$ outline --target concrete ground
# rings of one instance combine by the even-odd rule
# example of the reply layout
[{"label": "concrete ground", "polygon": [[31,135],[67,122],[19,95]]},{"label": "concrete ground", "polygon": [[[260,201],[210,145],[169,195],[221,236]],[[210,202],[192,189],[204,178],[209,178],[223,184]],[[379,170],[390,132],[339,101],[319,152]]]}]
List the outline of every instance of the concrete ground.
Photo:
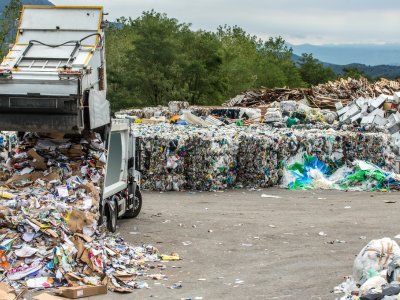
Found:
[{"label": "concrete ground", "polygon": [[[179,299],[184,298],[207,299],[337,299],[343,294],[332,294],[333,287],[344,281],[343,276],[351,275],[353,262],[357,254],[370,240],[385,237],[394,238],[400,231],[397,225],[399,206],[398,193],[321,191],[294,191],[272,188],[256,192],[240,189],[214,193],[205,192],[194,194],[188,192],[143,192],[143,208],[138,218],[130,220],[121,219],[117,230],[127,241],[135,245],[152,244],[165,254],[176,252],[182,257],[182,261],[162,263],[168,267],[161,272],[169,277],[167,281],[146,280],[152,289],[134,290],[132,294],[109,293],[94,299],[145,299],[154,296],[160,299]],[[167,286],[182,282],[182,289],[168,289]],[[276,195],[282,198],[262,198],[261,194]],[[318,235],[322,230],[327,236]],[[389,200],[397,203],[384,203]]]}]

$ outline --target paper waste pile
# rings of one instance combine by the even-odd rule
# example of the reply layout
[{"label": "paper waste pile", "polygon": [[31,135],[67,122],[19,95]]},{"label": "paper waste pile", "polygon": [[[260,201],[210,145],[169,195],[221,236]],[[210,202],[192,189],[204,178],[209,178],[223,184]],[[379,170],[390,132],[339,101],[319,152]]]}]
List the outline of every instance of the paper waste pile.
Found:
[{"label": "paper waste pile", "polygon": [[0,297],[7,295],[12,299],[25,288],[40,289],[57,287],[56,292],[65,295],[76,292],[86,296],[107,292],[107,288],[112,291],[131,292],[135,288],[145,288],[147,283],[137,280],[138,276],[148,274],[149,262],[160,261],[158,250],[150,245],[133,246],[125,242],[122,238],[107,231],[105,224],[99,224],[99,198],[102,194],[105,170],[105,154],[103,142],[98,134],[78,139],[64,139],[62,134],[48,134],[49,137],[31,132],[18,139],[13,133],[2,133],[0,137],[1,157],[0,162],[3,184],[0,189],[0,277],[3,284],[0,288]]},{"label": "paper waste pile", "polygon": [[134,124],[132,129],[141,134],[144,151],[142,159],[142,188],[154,190],[177,190],[191,189],[208,191],[225,189],[229,187],[254,186],[261,187],[278,186],[296,189],[321,188],[367,190],[397,188],[400,182],[400,177],[393,172],[395,165],[395,155],[392,151],[393,141],[390,135],[381,133],[363,133],[340,131],[311,129],[313,130],[278,129],[267,126],[241,127],[218,127],[174,126],[170,124],[154,125]]},{"label": "paper waste pile", "polygon": [[354,262],[353,267],[353,275],[344,282],[333,289],[336,294],[345,293],[341,300],[351,299],[354,300],[378,300],[382,299],[389,300],[399,299],[400,291],[400,249],[397,243],[389,238],[385,238],[378,240],[373,240],[366,245],[360,252]]}]

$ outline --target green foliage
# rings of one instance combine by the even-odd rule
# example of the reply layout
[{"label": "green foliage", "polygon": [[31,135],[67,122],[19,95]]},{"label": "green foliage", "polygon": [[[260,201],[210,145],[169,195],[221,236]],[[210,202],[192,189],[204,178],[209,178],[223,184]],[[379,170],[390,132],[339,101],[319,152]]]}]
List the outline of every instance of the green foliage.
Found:
[{"label": "green foliage", "polygon": [[184,42],[184,48],[185,58],[182,65],[182,75],[180,82],[183,99],[187,101],[192,105],[209,104],[217,103],[221,98],[221,92],[223,89],[223,83],[220,79],[220,70],[223,62],[222,57],[221,45],[214,33],[202,31],[198,31],[187,35],[187,39]]},{"label": "green foliage", "polygon": [[188,25],[184,24],[179,24],[177,19],[169,19],[166,15],[152,11],[145,13],[139,18],[132,22],[132,26],[136,35],[133,41],[134,49],[127,51],[127,60],[124,65],[125,80],[124,85],[131,93],[135,93],[141,100],[143,104],[152,106],[165,104],[172,100],[178,100],[173,96],[180,96],[180,87],[174,84],[181,71],[179,64],[183,58],[181,54],[182,46],[182,35],[188,31]]},{"label": "green foliage", "polygon": [[321,83],[325,83],[334,78],[335,74],[333,70],[329,67],[325,68],[322,63],[320,63],[318,59],[314,58],[312,54],[303,53],[301,58],[300,58],[298,63],[300,67],[299,70],[302,80],[308,84],[308,86],[315,86]]},{"label": "green foliage", "polygon": [[107,81],[108,82],[107,93],[107,98],[110,102],[112,110],[117,110],[123,108],[137,108],[142,106],[140,101],[124,87],[123,82],[125,77],[124,74],[124,69],[126,57],[125,52],[134,49],[132,42],[135,36],[131,26],[132,20],[123,17],[116,20],[116,24],[111,24],[105,36]]},{"label": "green foliage", "polygon": [[5,6],[2,19],[0,21],[0,55],[1,59],[6,56],[9,50],[9,44],[15,42],[16,37],[18,28],[14,27],[14,20],[20,18],[20,12],[23,6],[20,0],[11,0],[9,4]]},{"label": "green foliage", "polygon": [[[223,87],[219,76],[219,72],[222,62],[221,45],[214,33],[202,31],[195,32],[189,29],[190,24],[180,23],[176,19],[170,18],[166,15],[152,11],[143,13],[141,17],[134,19],[119,19],[117,26],[113,26],[107,31],[107,73],[111,87],[107,96],[111,103],[113,109],[118,109],[124,107],[132,107],[166,105],[169,101],[178,100],[187,101],[192,105],[216,103],[221,97],[220,92]],[[119,40],[124,40],[124,45],[119,44]]]},{"label": "green foliage", "polygon": [[305,87],[306,84],[302,81],[299,71],[295,64],[291,59],[293,52],[292,48],[288,48],[281,36],[274,39],[270,38],[259,48],[257,54],[258,58],[257,65],[257,76],[256,87],[258,88],[262,86],[270,88],[281,87]]},{"label": "green foliage", "polygon": [[257,63],[257,52],[259,45],[262,41],[258,40],[256,36],[252,36],[246,33],[244,30],[237,26],[232,27],[225,25],[224,27],[219,26],[216,33],[218,38],[222,45],[222,52],[223,64],[221,70],[221,75],[225,83],[225,89],[223,95],[224,99],[228,99],[235,96],[242,91],[251,88],[255,88],[257,77],[256,71]]},{"label": "green foliage", "polygon": [[137,108],[145,106],[167,105],[169,101],[183,100],[193,105],[218,105],[246,89],[258,89],[262,86],[270,88],[280,87],[297,88],[325,82],[333,77],[334,73],[330,68],[326,68],[310,55],[303,57],[302,68],[298,68],[291,58],[293,53],[292,49],[287,47],[282,37],[270,38],[265,42],[249,34],[238,26],[219,26],[215,33],[201,30],[195,31],[190,29],[191,24],[180,23],[175,19],[152,10],[144,13],[135,20],[123,18],[117,20],[117,24],[110,27],[106,33],[107,74],[109,83],[107,97],[110,101],[113,110],[124,108]]},{"label": "green foliage", "polygon": [[358,67],[354,66],[347,66],[342,69],[344,73],[344,77],[351,77],[356,79],[360,79],[360,75],[361,76],[366,72],[363,70],[359,70]]}]

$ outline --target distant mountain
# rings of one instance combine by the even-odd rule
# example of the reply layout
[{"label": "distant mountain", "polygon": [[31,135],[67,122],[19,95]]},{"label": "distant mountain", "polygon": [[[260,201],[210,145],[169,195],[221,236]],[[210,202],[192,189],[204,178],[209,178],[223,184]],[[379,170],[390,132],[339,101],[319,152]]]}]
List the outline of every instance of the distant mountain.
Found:
[{"label": "distant mountain", "polygon": [[[347,66],[355,66],[359,69],[365,71],[365,74],[369,74],[373,77],[377,76],[381,76],[388,79],[393,79],[400,75],[400,64],[392,64],[372,66],[368,66],[364,64],[353,63],[345,65],[341,65],[324,62],[321,61],[325,67],[331,67],[335,73],[335,74],[339,75],[343,75],[342,69]],[[302,57],[293,53],[292,59],[298,67],[299,58]]]},{"label": "distant mountain", "polygon": [[287,42],[287,45],[293,48],[293,53],[301,56],[302,53],[312,53],[313,57],[317,58],[321,61],[328,61],[333,64],[342,65],[347,65],[353,63],[375,66],[380,65],[400,65],[400,43],[372,44],[343,44],[335,45],[331,44],[319,45],[312,45],[308,44],[298,45],[293,45]]},{"label": "distant mountain", "polygon": [[[21,0],[22,4],[25,5],[48,5],[53,6],[55,5],[51,2],[47,0]],[[6,4],[7,6],[10,2],[10,0],[0,0],[0,15],[2,15]]]}]

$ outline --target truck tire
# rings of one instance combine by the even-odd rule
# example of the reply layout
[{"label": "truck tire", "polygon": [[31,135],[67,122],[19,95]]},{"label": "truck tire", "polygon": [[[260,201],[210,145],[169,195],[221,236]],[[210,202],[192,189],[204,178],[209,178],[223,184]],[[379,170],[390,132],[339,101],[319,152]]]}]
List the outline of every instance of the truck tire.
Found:
[{"label": "truck tire", "polygon": [[[113,196],[112,200],[110,200],[108,204],[107,203],[108,209],[105,211],[108,212],[107,219],[107,229],[112,233],[116,232],[118,214],[117,207],[118,209],[118,204],[115,198],[117,197],[115,196]],[[113,206],[113,210],[112,208],[111,206]]]},{"label": "truck tire", "polygon": [[138,216],[141,210],[142,204],[142,197],[141,193],[138,188],[136,188],[135,195],[135,204],[137,201],[137,204],[132,208],[126,211],[125,216],[128,218],[134,218]]}]

